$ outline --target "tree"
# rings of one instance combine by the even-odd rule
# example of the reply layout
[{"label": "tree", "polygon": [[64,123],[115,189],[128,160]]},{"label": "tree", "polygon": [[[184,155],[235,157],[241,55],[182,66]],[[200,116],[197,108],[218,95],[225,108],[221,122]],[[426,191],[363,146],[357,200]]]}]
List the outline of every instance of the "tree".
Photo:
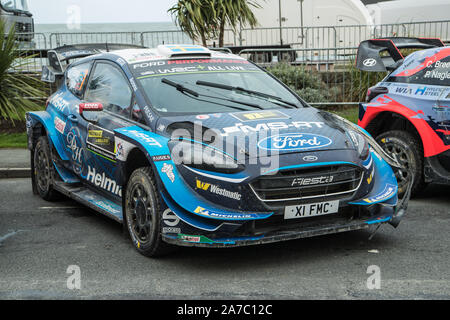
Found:
[{"label": "tree", "polygon": [[256,27],[258,24],[257,20],[252,10],[256,8],[261,8],[257,1],[251,0],[213,0],[219,27],[219,47],[223,47],[224,45],[225,28],[227,25],[231,27],[235,33],[242,25],[248,24],[252,28]]},{"label": "tree", "polygon": [[217,29],[213,26],[217,19],[216,13],[212,5],[212,0],[179,0],[177,4],[168,10],[174,18],[177,25],[195,41],[201,38],[202,44],[206,47],[208,39],[213,38],[217,36]]},{"label": "tree", "polygon": [[0,119],[17,120],[24,120],[24,115],[26,111],[42,109],[40,104],[30,99],[30,97],[43,97],[44,93],[42,89],[42,82],[28,74],[25,73],[31,61],[32,57],[21,54],[16,41],[15,30],[14,26],[7,32],[4,22],[0,18]]},{"label": "tree", "polygon": [[227,25],[231,27],[235,33],[239,27],[246,24],[253,28],[257,25],[257,20],[251,9],[260,7],[256,0],[179,0],[177,4],[168,10],[175,18],[176,24],[196,42],[201,37],[202,44],[206,46],[209,39],[219,38],[219,47],[223,47],[224,43],[225,29]]}]

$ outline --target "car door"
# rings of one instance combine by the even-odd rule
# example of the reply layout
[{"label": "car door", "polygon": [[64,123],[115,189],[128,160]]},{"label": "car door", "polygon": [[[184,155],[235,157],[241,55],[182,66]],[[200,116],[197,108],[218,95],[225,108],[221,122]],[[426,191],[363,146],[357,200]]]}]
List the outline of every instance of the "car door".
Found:
[{"label": "car door", "polygon": [[83,115],[89,120],[86,125],[82,129],[86,138],[85,145],[88,155],[86,163],[86,173],[83,177],[88,184],[95,186],[97,190],[103,192],[107,195],[114,198],[120,198],[122,195],[122,188],[117,182],[118,175],[116,161],[115,139],[114,130],[123,127],[136,125],[132,119],[133,110],[137,110],[133,91],[127,78],[119,66],[111,62],[101,60],[96,62],[90,77],[89,81],[84,97],[85,103],[101,103],[103,106],[103,112],[87,112]]},{"label": "car door", "polygon": [[437,102],[436,108],[438,127],[437,132],[442,134],[445,145],[450,145],[450,86],[447,86],[442,92]]},{"label": "car door", "polygon": [[84,140],[81,129],[87,126],[87,121],[80,115],[78,107],[82,100],[83,94],[87,84],[87,80],[92,66],[92,61],[84,63],[76,64],[69,67],[66,74],[65,83],[65,89],[63,89],[53,97],[52,102],[57,108],[64,107],[64,113],[63,117],[59,116],[55,117],[55,126],[56,130],[61,136],[65,150],[69,159],[69,164],[68,169],[73,171],[77,175],[81,175],[84,167],[83,163],[85,160],[85,154],[83,146]]}]

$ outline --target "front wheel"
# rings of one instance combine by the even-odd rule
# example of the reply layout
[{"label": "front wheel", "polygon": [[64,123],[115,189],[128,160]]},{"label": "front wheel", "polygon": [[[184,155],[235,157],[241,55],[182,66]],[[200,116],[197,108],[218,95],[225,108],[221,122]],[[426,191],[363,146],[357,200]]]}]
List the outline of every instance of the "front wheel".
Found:
[{"label": "front wheel", "polygon": [[127,185],[125,196],[124,211],[124,217],[128,232],[137,251],[146,256],[151,257],[160,256],[169,252],[171,248],[170,244],[163,243],[161,235],[161,218],[160,201],[151,168],[147,167],[135,170],[132,174]]},{"label": "front wheel", "polygon": [[410,173],[413,175],[414,181],[411,192],[413,196],[418,194],[425,188],[426,184],[424,180],[423,163],[423,148],[420,140],[412,134],[406,131],[395,130],[386,132],[378,136],[376,139],[382,148],[392,157],[398,161],[403,168],[395,171],[396,176],[399,188],[399,196],[402,197],[406,191]]},{"label": "front wheel", "polygon": [[41,198],[47,201],[55,201],[59,199],[59,195],[56,190],[53,189],[54,177],[54,170],[51,155],[49,144],[46,136],[41,136],[38,140],[34,150],[34,169],[32,173],[34,176],[34,181],[36,189]]}]

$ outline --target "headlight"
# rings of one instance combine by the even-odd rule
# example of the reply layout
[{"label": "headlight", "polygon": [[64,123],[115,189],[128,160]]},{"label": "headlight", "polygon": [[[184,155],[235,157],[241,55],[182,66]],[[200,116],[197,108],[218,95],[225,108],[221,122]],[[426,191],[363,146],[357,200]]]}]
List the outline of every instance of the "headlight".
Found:
[{"label": "headlight", "polygon": [[[344,118],[332,113],[326,113],[332,116],[333,120],[335,121],[337,125],[342,126],[348,129],[353,132],[355,132],[364,137],[366,142],[392,167],[397,168],[402,168],[402,167],[397,160],[390,157],[368,132],[360,127]],[[364,154],[364,148],[360,149],[363,150],[360,154]]]},{"label": "headlight", "polygon": [[198,169],[209,171],[225,173],[234,173],[242,171],[245,167],[239,164],[234,158],[215,148],[205,145],[199,143],[183,141],[174,141],[169,143],[169,146],[171,150],[171,155],[173,160],[177,165],[181,164]]},{"label": "headlight", "polygon": [[349,130],[349,135],[359,155],[360,159],[365,160],[369,157],[370,150],[368,141],[367,140],[363,135],[355,131],[351,130]]}]

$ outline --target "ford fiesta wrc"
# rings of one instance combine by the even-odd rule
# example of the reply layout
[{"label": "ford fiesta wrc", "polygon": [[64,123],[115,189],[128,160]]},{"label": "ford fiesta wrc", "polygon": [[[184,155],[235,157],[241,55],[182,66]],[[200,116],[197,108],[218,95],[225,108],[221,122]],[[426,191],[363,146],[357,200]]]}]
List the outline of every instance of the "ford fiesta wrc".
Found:
[{"label": "ford fiesta wrc", "polygon": [[63,194],[123,224],[137,250],[145,256],[159,256],[175,246],[229,247],[267,243],[363,229],[387,223],[397,226],[407,207],[408,197],[399,200],[397,182],[392,167],[399,167],[398,163],[384,152],[365,130],[337,116],[311,107],[286,86],[258,66],[238,56],[193,45],[164,45],[154,49],[132,48],[128,46],[91,44],[58,48],[49,52],[49,66],[43,69],[43,80],[56,84],[59,89],[48,99],[45,111],[27,113],[28,144],[31,154],[33,192],[49,202]]}]

